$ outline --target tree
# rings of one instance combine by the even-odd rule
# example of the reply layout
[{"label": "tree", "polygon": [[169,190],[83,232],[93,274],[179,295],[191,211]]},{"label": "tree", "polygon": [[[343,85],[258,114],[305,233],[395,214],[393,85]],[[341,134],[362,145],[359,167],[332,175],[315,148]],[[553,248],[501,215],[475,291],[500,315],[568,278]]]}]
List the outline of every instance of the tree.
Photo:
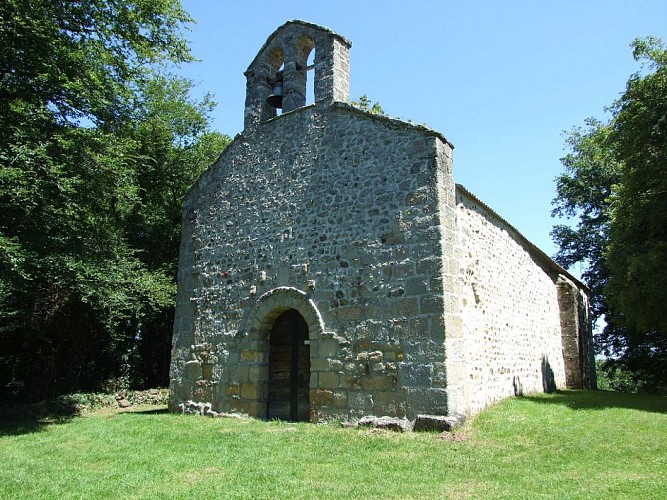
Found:
[{"label": "tree", "polygon": [[636,40],[633,44],[635,59],[648,65],[653,71],[646,75],[636,74],[628,80],[626,91],[614,105],[613,140],[616,157],[624,164],[623,175],[612,201],[611,243],[608,250],[608,260],[611,272],[608,294],[613,304],[624,312],[627,325],[642,331],[660,330],[667,333],[667,294],[664,287],[667,282],[667,176],[667,50],[658,39],[650,38],[643,40]]},{"label": "tree", "polygon": [[551,234],[560,249],[555,257],[557,262],[567,268],[579,263],[586,267],[581,276],[591,290],[591,311],[594,322],[609,312],[604,299],[604,289],[609,278],[609,272],[605,256],[606,250],[609,244],[610,202],[613,186],[620,182],[622,165],[617,161],[609,147],[610,126],[590,118],[586,122],[588,129],[575,128],[567,135],[566,142],[571,151],[561,159],[565,172],[556,178],[557,197],[552,201],[555,207],[551,216],[577,218],[577,227],[563,224],[554,226]]},{"label": "tree", "polygon": [[[180,241],[182,204],[189,189],[203,171],[215,160],[230,141],[229,137],[209,130],[208,114],[216,104],[208,94],[199,102],[192,101],[189,96],[192,89],[192,81],[172,76],[159,75],[146,88],[147,100],[144,111],[131,133],[136,138],[141,165],[136,178],[139,200],[128,219],[126,237],[131,246],[138,251],[138,257],[152,273],[164,273],[175,284],[178,267],[178,253]],[[143,318],[140,335],[135,337],[140,372],[145,384],[151,387],[167,385],[174,317],[174,305],[171,299],[167,307],[152,308]]]},{"label": "tree", "polygon": [[659,390],[667,381],[667,337],[665,333],[665,295],[660,289],[665,278],[663,265],[667,257],[666,173],[665,123],[667,100],[665,73],[666,51],[655,38],[633,41],[635,59],[648,59],[655,72],[644,75],[636,74],[630,78],[625,93],[611,108],[612,117],[607,125],[589,118],[587,130],[577,128],[568,134],[566,142],[571,152],[561,160],[566,171],[557,178],[557,196],[554,201],[553,215],[576,218],[576,226],[556,225],[551,232],[560,249],[554,258],[566,268],[580,262],[585,268],[581,276],[592,291],[591,307],[594,319],[604,318],[605,326],[596,337],[597,350],[609,358],[603,365],[608,372],[621,370],[629,374],[635,388]]},{"label": "tree", "polygon": [[150,69],[149,65],[162,62],[182,63],[192,60],[185,41],[180,34],[180,27],[192,20],[182,8],[178,0],[4,0],[0,6],[0,97],[3,115],[10,108],[19,105],[45,109],[50,116],[60,122],[76,122],[84,118],[99,126],[111,126],[131,116],[136,105],[136,93]]},{"label": "tree", "polygon": [[175,256],[175,208],[195,176],[215,157],[225,138],[208,132],[207,114],[213,101],[192,102],[188,95],[192,84],[164,74],[164,67],[192,60],[179,28],[191,20],[176,0],[8,0],[0,4],[0,398],[34,399],[74,390],[98,390],[110,381],[120,380],[127,384],[141,344],[158,317],[165,326],[173,305]]}]

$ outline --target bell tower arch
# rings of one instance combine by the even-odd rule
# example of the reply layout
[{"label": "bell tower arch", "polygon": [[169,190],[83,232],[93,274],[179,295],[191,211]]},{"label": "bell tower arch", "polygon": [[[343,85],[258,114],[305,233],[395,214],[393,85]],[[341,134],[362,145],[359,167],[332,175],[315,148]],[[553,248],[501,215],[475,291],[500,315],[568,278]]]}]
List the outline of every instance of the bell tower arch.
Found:
[{"label": "bell tower arch", "polygon": [[[349,98],[349,50],[352,44],[343,37],[321,26],[301,21],[289,21],[274,32],[267,40],[244,74],[247,79],[244,130],[251,130],[261,122],[277,116],[275,104],[282,105],[283,114],[306,105],[306,84],[310,68],[314,71],[314,103],[330,104],[336,101],[348,102]],[[282,102],[272,98],[272,105],[267,101],[270,96],[276,97],[278,91],[282,92]],[[309,68],[308,59],[313,49],[315,53],[313,67]]]}]

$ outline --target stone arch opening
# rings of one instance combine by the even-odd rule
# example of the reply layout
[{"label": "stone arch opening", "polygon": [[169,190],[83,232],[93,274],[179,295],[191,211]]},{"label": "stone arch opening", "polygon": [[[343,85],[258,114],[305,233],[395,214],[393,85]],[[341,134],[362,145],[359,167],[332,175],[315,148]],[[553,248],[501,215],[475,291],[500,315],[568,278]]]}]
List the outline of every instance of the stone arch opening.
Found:
[{"label": "stone arch opening", "polygon": [[[303,35],[293,44],[288,45],[284,50],[282,46],[277,46],[268,51],[266,61],[269,71],[267,81],[273,96],[276,90],[276,85],[280,85],[281,100],[269,100],[265,105],[266,109],[263,114],[270,118],[315,102],[315,72],[310,70],[315,69],[315,41],[309,36]],[[309,71],[313,77],[309,78]]]},{"label": "stone arch opening", "polygon": [[309,421],[310,342],[308,325],[302,315],[295,309],[287,309],[278,316],[273,324],[269,337],[268,392],[267,405],[267,418],[294,421]]},{"label": "stone arch opening", "polygon": [[307,105],[315,102],[315,64],[316,48],[314,40],[309,36],[305,35],[300,37],[296,45],[295,55],[296,63],[296,68],[302,77],[303,91],[303,104],[299,101],[295,104]]},{"label": "stone arch opening", "polygon": [[[280,82],[280,91],[281,96],[284,95],[284,81],[285,59],[285,53],[282,47],[276,47],[269,52],[267,58],[267,63],[270,69],[269,75],[267,77],[267,84],[272,95],[276,90],[276,85]],[[281,114],[283,106],[277,107],[268,104],[268,96],[267,98],[267,102],[263,103],[264,113],[265,118],[270,118]]]},{"label": "stone arch opening", "polygon": [[282,47],[278,46],[269,51],[267,58],[268,59],[268,63],[270,67],[273,71],[276,71],[283,66],[285,58],[285,53]]},{"label": "stone arch opening", "polygon": [[324,324],[320,313],[314,303],[305,292],[293,287],[279,287],[266,292],[257,299],[256,305],[243,330],[248,333],[249,338],[262,341],[268,340],[271,328],[279,315],[288,309],[296,309],[303,317],[308,325],[311,338],[314,342],[320,338],[324,331]]},{"label": "stone arch opening", "polygon": [[[257,368],[256,379],[252,377],[251,383],[256,383],[261,389],[261,398],[254,401],[263,408],[253,415],[262,417],[295,420],[310,420],[310,407],[304,401],[303,394],[297,405],[297,414],[295,419],[289,414],[274,411],[268,406],[275,398],[275,387],[270,379],[271,369],[271,338],[277,339],[282,327],[278,325],[297,314],[303,323],[299,326],[302,345],[307,345],[308,364],[302,363],[300,388],[304,394],[309,394],[310,386],[310,358],[317,355],[318,342],[324,332],[324,324],[320,313],[314,303],[305,292],[293,287],[278,287],[267,292],[258,298],[252,313],[248,318],[245,327],[241,330],[247,338],[247,342],[260,352],[264,362]],[[296,380],[299,381],[299,375],[297,370]],[[305,359],[304,349],[300,351]],[[307,340],[308,344],[302,344]]]}]

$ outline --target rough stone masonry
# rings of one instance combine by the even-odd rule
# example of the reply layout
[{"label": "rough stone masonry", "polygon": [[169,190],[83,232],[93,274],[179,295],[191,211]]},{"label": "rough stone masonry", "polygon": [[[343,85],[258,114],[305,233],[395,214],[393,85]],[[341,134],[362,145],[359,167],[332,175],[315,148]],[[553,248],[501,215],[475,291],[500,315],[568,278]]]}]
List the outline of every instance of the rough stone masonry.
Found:
[{"label": "rough stone masonry", "polygon": [[[587,289],[452,177],[452,144],[435,130],[362,111],[349,104],[349,41],[326,28],[293,20],[274,31],[246,71],[247,91],[244,129],[198,181],[185,201],[171,370],[171,409],[190,401],[210,405],[211,411],[315,422],[334,420],[353,421],[371,415],[414,419],[417,414],[443,415],[472,414],[503,397],[568,387],[595,387]],[[282,76],[282,114],[266,103]],[[314,104],[306,105],[306,79],[314,78]],[[314,50],[312,69],[307,64]]]}]

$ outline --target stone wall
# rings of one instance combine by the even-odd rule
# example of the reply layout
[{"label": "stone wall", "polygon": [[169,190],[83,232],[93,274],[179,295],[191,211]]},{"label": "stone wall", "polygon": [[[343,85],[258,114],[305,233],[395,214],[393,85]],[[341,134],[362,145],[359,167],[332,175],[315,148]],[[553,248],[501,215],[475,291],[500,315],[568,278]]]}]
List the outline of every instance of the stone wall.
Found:
[{"label": "stone wall", "polygon": [[268,364],[268,333],[275,317],[289,307],[299,311],[310,327],[310,378],[311,420],[347,419],[369,414],[414,417],[418,412],[446,414],[443,284],[439,199],[453,199],[454,186],[451,176],[451,147],[440,135],[425,128],[360,112],[342,103],[310,105],[259,124],[239,135],[210,170],[204,174],[185,203],[171,381],[174,406],[189,399],[210,402],[216,411],[249,413],[260,417],[266,415]]},{"label": "stone wall", "polygon": [[511,226],[461,186],[457,186],[456,196],[457,208],[459,271],[459,306],[462,318],[464,340],[461,355],[463,362],[452,368],[452,376],[457,376],[460,381],[457,404],[462,411],[475,413],[500,398],[527,393],[548,391],[566,386],[565,366],[561,332],[561,317],[557,283],[559,276],[552,261],[548,261]]}]

